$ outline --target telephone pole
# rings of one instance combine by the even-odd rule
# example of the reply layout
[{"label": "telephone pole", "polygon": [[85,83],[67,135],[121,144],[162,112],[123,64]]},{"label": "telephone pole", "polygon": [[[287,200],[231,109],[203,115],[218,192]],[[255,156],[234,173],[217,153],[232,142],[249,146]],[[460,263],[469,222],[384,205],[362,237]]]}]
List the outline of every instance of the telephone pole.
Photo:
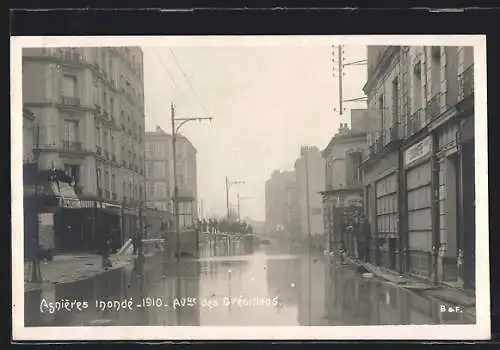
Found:
[{"label": "telephone pole", "polygon": [[[338,68],[339,96],[339,113],[341,117],[343,115],[344,107],[344,103],[361,102],[366,102],[367,100],[366,96],[350,99],[344,100],[343,93],[343,84],[344,68],[350,66],[358,66],[367,65],[367,61],[366,59],[354,61],[353,62],[343,63],[345,59],[343,50],[344,46],[342,45],[338,45],[338,60],[337,64]],[[335,56],[335,50],[333,50],[332,55]],[[332,49],[336,48],[333,45]],[[335,61],[335,59],[332,60]]]},{"label": "telephone pole", "polygon": [[[194,117],[188,118],[175,118],[175,107],[173,103],[171,103],[171,121],[172,141],[173,163],[174,190],[173,203],[173,212],[175,225],[176,241],[176,245],[177,259],[179,262],[180,256],[180,235],[179,212],[179,200],[178,191],[179,193],[177,178],[177,156],[176,147],[177,135],[181,127],[185,124],[191,121],[199,121],[200,123],[204,120],[212,121],[214,119],[211,117],[195,118]],[[176,122],[180,122],[177,126]]]},{"label": "telephone pole", "polygon": [[230,219],[230,214],[229,195],[229,190],[231,185],[236,184],[243,184],[246,182],[242,181],[230,181],[226,175],[225,179],[226,195],[227,217],[228,222]]}]

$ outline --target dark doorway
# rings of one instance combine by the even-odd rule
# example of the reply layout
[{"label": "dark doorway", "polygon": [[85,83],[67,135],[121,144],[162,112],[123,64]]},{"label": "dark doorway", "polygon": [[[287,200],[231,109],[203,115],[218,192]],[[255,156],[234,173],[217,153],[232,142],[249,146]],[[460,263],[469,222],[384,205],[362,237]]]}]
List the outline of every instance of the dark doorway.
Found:
[{"label": "dark doorway", "polygon": [[396,258],[396,251],[397,243],[395,238],[392,238],[388,239],[388,252],[389,258],[388,256],[389,264],[389,268],[393,270],[395,270],[397,269]]},{"label": "dark doorway", "polygon": [[464,262],[463,268],[464,276],[464,289],[475,289],[475,168],[474,145],[473,140],[462,145],[462,212],[462,227]]}]

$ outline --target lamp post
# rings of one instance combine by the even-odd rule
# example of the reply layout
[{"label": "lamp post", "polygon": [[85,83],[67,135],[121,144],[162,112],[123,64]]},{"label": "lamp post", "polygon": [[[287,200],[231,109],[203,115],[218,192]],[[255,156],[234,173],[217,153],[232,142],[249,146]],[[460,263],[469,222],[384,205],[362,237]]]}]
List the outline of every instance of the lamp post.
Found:
[{"label": "lamp post", "polygon": [[[175,107],[173,103],[171,103],[171,119],[172,141],[173,163],[174,190],[173,205],[174,203],[174,212],[173,210],[175,224],[176,236],[176,242],[177,262],[180,258],[180,233],[178,197],[177,170],[177,156],[176,147],[177,135],[181,127],[187,123],[191,121],[197,121],[201,122],[204,120],[212,121],[213,118],[209,117],[195,118],[194,117],[188,118],[175,118]],[[179,122],[177,126],[175,123]]]},{"label": "lamp post", "polygon": [[230,215],[229,196],[229,190],[231,185],[238,184],[245,184],[245,182],[244,181],[232,180],[232,181],[228,179],[227,175],[225,179],[226,193],[226,198],[227,214],[227,218],[228,222],[230,219]]}]

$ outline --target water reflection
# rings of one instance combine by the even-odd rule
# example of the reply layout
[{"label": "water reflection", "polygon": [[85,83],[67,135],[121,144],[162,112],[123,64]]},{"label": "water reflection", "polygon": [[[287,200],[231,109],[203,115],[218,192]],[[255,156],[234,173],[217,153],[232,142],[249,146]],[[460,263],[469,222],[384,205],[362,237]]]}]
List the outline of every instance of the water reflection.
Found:
[{"label": "water reflection", "polygon": [[[134,266],[108,272],[91,279],[68,284],[57,285],[50,289],[25,293],[25,325],[30,326],[148,326],[187,326],[208,325],[231,326],[305,326],[423,324],[452,323],[471,323],[476,322],[465,314],[446,314],[439,311],[439,302],[372,279],[363,279],[352,267],[344,266],[331,257],[313,256],[306,254],[287,254],[282,248],[271,246],[257,250],[252,254],[247,254],[245,245],[240,242],[225,248],[220,242],[216,254],[204,254],[200,259],[183,261],[179,264],[162,254],[136,261]],[[74,308],[70,311],[63,309],[50,314],[47,307],[40,313],[41,302],[51,306],[66,301],[88,302],[88,307],[81,311]],[[111,301],[125,301],[134,300],[133,310],[127,307],[117,309],[100,306]],[[214,249],[206,244],[204,249]]]}]

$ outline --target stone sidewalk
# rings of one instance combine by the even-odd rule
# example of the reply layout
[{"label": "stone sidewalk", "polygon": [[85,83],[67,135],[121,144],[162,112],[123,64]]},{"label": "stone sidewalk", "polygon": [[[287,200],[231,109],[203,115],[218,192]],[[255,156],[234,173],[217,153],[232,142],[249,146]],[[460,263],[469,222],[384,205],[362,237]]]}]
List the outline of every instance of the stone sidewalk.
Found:
[{"label": "stone sidewalk", "polygon": [[403,276],[388,269],[373,265],[373,264],[358,260],[353,258],[347,257],[348,262],[355,265],[363,267],[375,276],[400,287],[418,292],[426,296],[442,300],[444,302],[462,306],[468,309],[475,309],[475,296],[458,289],[452,288],[443,284],[433,285],[430,283],[423,282],[422,280],[409,276]]},{"label": "stone sidewalk", "polygon": [[26,261],[24,265],[24,270],[25,292],[33,290],[42,289],[47,286],[54,284],[75,282],[84,279],[90,278],[110,270],[118,269],[133,263],[135,256],[127,254],[127,255],[122,254],[121,256],[112,255],[110,259],[113,266],[107,270],[102,267],[102,257],[99,255],[65,255],[55,256],[53,261],[46,263],[42,263],[40,267],[43,281],[44,282],[38,283],[29,282],[31,272],[31,268]]}]

